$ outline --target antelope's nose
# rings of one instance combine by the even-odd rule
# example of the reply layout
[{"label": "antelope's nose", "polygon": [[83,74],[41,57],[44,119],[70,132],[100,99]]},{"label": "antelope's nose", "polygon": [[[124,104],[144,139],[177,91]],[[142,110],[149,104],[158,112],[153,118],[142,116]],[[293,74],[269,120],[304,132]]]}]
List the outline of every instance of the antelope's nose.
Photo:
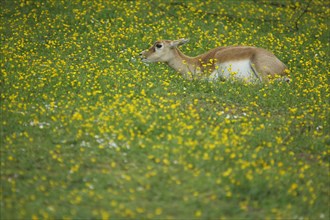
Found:
[{"label": "antelope's nose", "polygon": [[145,58],[144,55],[144,51],[143,51],[140,53],[139,54],[140,59],[144,59]]}]

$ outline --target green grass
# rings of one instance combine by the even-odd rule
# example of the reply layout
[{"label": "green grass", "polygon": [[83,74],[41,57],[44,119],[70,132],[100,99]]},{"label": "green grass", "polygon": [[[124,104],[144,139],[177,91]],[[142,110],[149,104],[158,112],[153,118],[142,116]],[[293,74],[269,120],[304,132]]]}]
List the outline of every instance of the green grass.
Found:
[{"label": "green grass", "polygon": [[[1,219],[125,219],[129,218],[158,219],[236,219],[240,218],[261,219],[329,219],[329,150],[330,140],[329,53],[329,4],[325,1],[196,1],[152,1],[152,3],[136,1],[17,1],[2,0],[1,5],[1,182]],[[271,50],[289,67],[292,83],[272,83],[264,85],[249,85],[237,82],[188,81],[164,64],[143,65],[137,55],[158,39],[178,39],[183,37],[190,38],[190,43],[182,47],[183,53],[196,55],[216,46],[241,45],[254,45]]]}]

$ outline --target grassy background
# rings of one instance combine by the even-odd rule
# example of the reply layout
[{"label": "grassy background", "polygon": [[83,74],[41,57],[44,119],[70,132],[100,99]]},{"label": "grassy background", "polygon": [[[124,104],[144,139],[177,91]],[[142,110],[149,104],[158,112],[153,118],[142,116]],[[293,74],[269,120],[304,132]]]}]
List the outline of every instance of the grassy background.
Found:
[{"label": "grassy background", "polygon": [[[1,0],[1,219],[146,218],[176,219],[253,218],[294,218],[329,219],[329,146],[330,142],[329,109],[329,22],[330,10],[327,1],[299,1],[295,0],[271,1],[188,1],[170,0],[146,2],[138,1],[58,1],[33,1]],[[164,64],[143,65],[136,56],[158,39],[177,39],[183,37],[190,38],[190,43],[181,48],[187,55],[196,55],[216,46],[241,45],[253,45],[266,48],[274,52],[291,70],[292,84],[274,83],[266,85],[247,85],[235,82],[220,82],[188,81]]]}]

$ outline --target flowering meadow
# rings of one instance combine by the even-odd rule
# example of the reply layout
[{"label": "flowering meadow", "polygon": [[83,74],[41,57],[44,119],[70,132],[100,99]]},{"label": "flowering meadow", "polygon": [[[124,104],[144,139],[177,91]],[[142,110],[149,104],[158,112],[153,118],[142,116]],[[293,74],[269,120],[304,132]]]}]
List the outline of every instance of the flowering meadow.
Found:
[{"label": "flowering meadow", "polygon": [[[246,0],[242,1],[166,0],[147,1],[131,0],[48,0],[1,0],[1,99],[1,166],[1,219],[227,219],[247,218],[256,219],[329,219],[330,105],[329,85],[330,57],[330,2],[322,0]],[[164,64],[143,64],[137,55],[159,39],[174,39],[189,38],[190,42],[180,48],[186,55],[194,56],[218,46],[241,45],[252,45],[270,50],[290,68],[291,83],[273,82],[266,84],[247,84],[243,82],[188,80]]]}]

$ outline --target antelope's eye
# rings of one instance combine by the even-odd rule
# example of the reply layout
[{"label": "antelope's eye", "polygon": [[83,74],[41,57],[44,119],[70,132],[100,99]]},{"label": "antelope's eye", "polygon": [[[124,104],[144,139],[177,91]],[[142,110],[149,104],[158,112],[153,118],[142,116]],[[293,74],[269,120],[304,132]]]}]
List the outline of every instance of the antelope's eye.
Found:
[{"label": "antelope's eye", "polygon": [[164,45],[160,44],[156,44],[157,49],[158,48],[160,48]]}]

